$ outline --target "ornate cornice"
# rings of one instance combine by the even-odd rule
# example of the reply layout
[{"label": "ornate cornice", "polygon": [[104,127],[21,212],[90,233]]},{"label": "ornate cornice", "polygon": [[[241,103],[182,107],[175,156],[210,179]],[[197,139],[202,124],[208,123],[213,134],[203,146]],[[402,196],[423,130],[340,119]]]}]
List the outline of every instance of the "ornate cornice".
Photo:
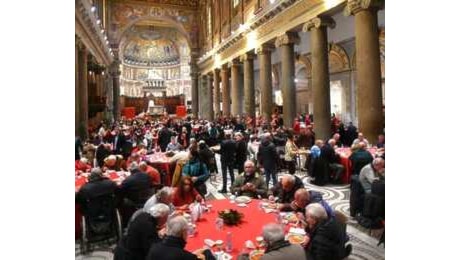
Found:
[{"label": "ornate cornice", "polygon": [[107,43],[104,35],[102,34],[100,26],[97,24],[96,19],[94,15],[91,11],[91,3],[87,0],[75,0],[75,23],[76,27],[75,32],[87,48],[92,50],[92,53],[96,58],[99,62],[109,65],[113,61],[113,57],[110,49]]},{"label": "ornate cornice", "polygon": [[293,44],[296,45],[300,43],[300,39],[297,32],[287,32],[277,37],[275,42],[275,46],[278,47],[285,45]]},{"label": "ornate cornice", "polygon": [[334,20],[330,17],[315,17],[304,24],[303,29],[304,32],[310,31],[312,28],[329,27],[332,29],[335,28],[336,24]]},{"label": "ornate cornice", "polygon": [[347,16],[354,15],[359,12],[365,10],[372,9],[376,10],[380,9],[384,7],[384,0],[348,0],[347,4],[344,9],[344,15]]},{"label": "ornate cornice", "polygon": [[257,55],[266,54],[271,54],[271,52],[275,50],[275,48],[274,44],[269,43],[265,43],[261,45],[255,50],[255,51]]}]

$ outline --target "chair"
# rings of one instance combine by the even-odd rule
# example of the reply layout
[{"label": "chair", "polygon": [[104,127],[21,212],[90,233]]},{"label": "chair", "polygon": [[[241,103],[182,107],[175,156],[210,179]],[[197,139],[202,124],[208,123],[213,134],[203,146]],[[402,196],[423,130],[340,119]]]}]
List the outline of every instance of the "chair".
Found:
[{"label": "chair", "polygon": [[122,238],[122,227],[121,218],[116,206],[116,199],[115,194],[106,194],[89,199],[87,199],[85,204],[82,208],[82,220],[81,218],[82,235],[80,239],[81,251],[83,255],[90,251],[91,245],[93,243],[104,241],[116,237],[117,241]]}]

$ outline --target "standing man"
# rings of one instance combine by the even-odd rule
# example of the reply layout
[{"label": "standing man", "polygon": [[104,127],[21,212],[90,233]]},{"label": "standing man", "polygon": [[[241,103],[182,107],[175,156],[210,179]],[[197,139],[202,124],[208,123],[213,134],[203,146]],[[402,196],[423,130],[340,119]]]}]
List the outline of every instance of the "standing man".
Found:
[{"label": "standing man", "polygon": [[244,163],[247,159],[247,145],[245,141],[244,142],[243,134],[239,132],[235,134],[236,146],[236,161],[235,168],[239,169],[238,170],[238,173],[242,173],[244,170]]},{"label": "standing man", "polygon": [[234,165],[236,154],[236,143],[231,137],[231,132],[226,130],[225,134],[225,138],[221,143],[221,147],[220,151],[221,157],[221,163],[223,182],[223,186],[221,190],[219,192],[223,193],[227,193],[227,169],[229,173],[231,179],[231,183],[233,186],[234,180]]},{"label": "standing man", "polygon": [[265,133],[262,138],[262,141],[259,149],[258,156],[258,161],[263,167],[265,175],[265,179],[268,189],[269,182],[271,176],[273,185],[274,187],[277,183],[277,154],[275,144],[271,141],[271,137],[270,133]]}]

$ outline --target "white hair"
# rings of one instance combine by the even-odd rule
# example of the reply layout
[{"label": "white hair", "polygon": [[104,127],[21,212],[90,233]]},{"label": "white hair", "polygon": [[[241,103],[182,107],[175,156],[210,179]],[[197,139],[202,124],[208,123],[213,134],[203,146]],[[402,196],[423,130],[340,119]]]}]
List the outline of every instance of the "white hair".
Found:
[{"label": "white hair", "polygon": [[188,223],[186,219],[182,216],[175,216],[171,218],[170,218],[167,223],[167,230],[166,232],[168,236],[181,237],[182,237],[183,232],[188,228]]},{"label": "white hair", "polygon": [[272,223],[271,223],[264,226],[262,231],[264,240],[268,242],[268,244],[272,244],[277,241],[283,240],[284,238],[284,233],[283,229],[280,225]]},{"label": "white hair", "polygon": [[318,221],[327,219],[327,215],[326,211],[322,205],[318,203],[312,203],[308,205],[307,205],[305,209],[306,215],[307,215],[317,220]]},{"label": "white hair", "polygon": [[251,160],[246,160],[244,164],[245,167],[247,164],[252,164],[252,166],[255,166],[255,163]]},{"label": "white hair", "polygon": [[380,165],[378,164],[382,164],[384,163],[384,159],[380,157],[378,157],[374,159],[372,163],[373,166]]},{"label": "white hair", "polygon": [[134,170],[139,170],[139,166],[137,162],[132,162],[129,167],[129,170],[130,172]]},{"label": "white hair", "polygon": [[114,155],[110,155],[106,158],[109,160],[117,160],[117,157]]},{"label": "white hair", "polygon": [[152,217],[157,218],[168,216],[170,212],[170,208],[165,204],[161,203],[158,203],[149,208],[147,211]]},{"label": "white hair", "polygon": [[168,186],[164,186],[166,187],[161,188],[157,193],[156,195],[159,201],[160,201],[164,198],[170,196],[172,196],[173,190],[173,188]]},{"label": "white hair", "polygon": [[81,162],[86,164],[87,162],[88,164],[88,159],[84,157],[83,156],[80,160]]},{"label": "white hair", "polygon": [[328,140],[328,144],[331,145],[333,145],[334,144],[335,146],[336,140],[331,138],[331,139]]}]

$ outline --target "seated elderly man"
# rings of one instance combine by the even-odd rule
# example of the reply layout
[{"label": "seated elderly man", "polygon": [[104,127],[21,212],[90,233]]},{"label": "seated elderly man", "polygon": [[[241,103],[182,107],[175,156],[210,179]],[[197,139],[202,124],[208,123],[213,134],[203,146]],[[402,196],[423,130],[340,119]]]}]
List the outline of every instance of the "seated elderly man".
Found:
[{"label": "seated elderly man", "polygon": [[366,145],[367,148],[369,145],[369,143],[367,139],[365,139],[363,133],[359,132],[361,133],[358,133],[358,138],[357,138],[353,141],[352,146],[354,146],[360,143],[360,142],[364,142]]},{"label": "seated elderly man", "polygon": [[153,167],[149,165],[144,161],[141,161],[139,165],[139,169],[143,172],[150,176],[152,180],[152,184],[155,185],[161,184],[161,176],[158,170]]},{"label": "seated elderly man", "polygon": [[137,163],[133,162],[130,166],[129,170],[132,174],[126,178],[121,184],[119,188],[121,195],[137,205],[144,205],[144,204],[150,196],[149,192],[152,187],[152,180],[150,176],[140,170]]},{"label": "seated elderly man", "polygon": [[197,256],[185,250],[186,241],[188,237],[187,231],[188,229],[188,223],[186,219],[182,216],[174,216],[169,219],[167,223],[166,233],[166,237],[159,243],[153,243],[150,249],[146,260],[171,260],[175,259],[188,260],[198,260]]},{"label": "seated elderly man", "polygon": [[352,168],[352,174],[355,175],[359,175],[360,172],[363,167],[373,161],[373,157],[371,153],[366,149],[366,144],[363,142],[359,142],[355,151],[354,150],[349,158],[350,162],[351,160]]},{"label": "seated elderly man", "polygon": [[360,182],[366,194],[367,193],[371,193],[371,190],[372,184],[375,180],[384,179],[385,167],[385,161],[384,159],[379,157],[379,158],[374,159],[373,162],[363,167],[360,172],[359,177]]},{"label": "seated elderly man", "polygon": [[304,188],[302,181],[295,175],[286,174],[282,176],[281,181],[271,188],[268,193],[270,200],[273,200],[275,196],[278,197],[278,202],[280,203],[278,207],[279,210],[283,210],[287,207],[290,207],[290,203],[294,200],[294,196],[295,192],[299,189]]},{"label": "seated elderly man", "polygon": [[244,171],[242,174],[238,175],[234,183],[231,187],[231,192],[238,196],[242,195],[251,197],[256,198],[259,196],[266,197],[267,191],[267,187],[263,177],[256,171],[255,165],[253,161],[247,160],[244,164]]},{"label": "seated elderly man", "polygon": [[171,187],[166,186],[157,191],[154,195],[150,197],[144,205],[143,209],[146,210],[159,203],[161,203],[165,204],[169,206],[172,213],[174,211],[174,207],[172,203],[173,193],[173,188]]},{"label": "seated elderly man", "polygon": [[340,179],[345,169],[344,166],[339,163],[339,155],[335,152],[334,148],[336,143],[334,139],[330,139],[327,144],[323,145],[321,148],[321,152],[320,157],[322,158],[328,163],[329,167],[333,173],[332,180],[336,183],[340,182]]},{"label": "seated elderly man", "polygon": [[169,207],[164,204],[160,203],[155,205],[148,210],[139,214],[130,222],[126,235],[121,239],[114,252],[114,260],[122,260],[126,259],[135,260],[144,260],[146,257],[152,244],[160,242],[165,232],[163,228],[164,224],[165,224],[170,213]]},{"label": "seated elderly man", "polygon": [[306,229],[308,236],[304,244],[307,256],[307,259],[318,260],[316,259],[339,260],[343,259],[349,255],[351,251],[351,244],[345,249],[346,235],[344,229],[340,227],[335,218],[328,218],[326,211],[322,205],[318,203],[310,203],[305,210],[307,224]]},{"label": "seated elderly man", "polygon": [[267,247],[264,254],[261,258],[261,260],[301,259],[306,259],[306,255],[304,250],[301,245],[293,244],[285,240],[284,230],[281,225],[271,223],[264,226],[262,233],[263,238],[267,245]]},{"label": "seated elderly man", "polygon": [[[333,210],[325,200],[323,200],[322,195],[318,192],[310,190],[310,191],[304,188],[300,188],[295,192],[294,199],[288,207],[284,207],[282,211],[293,211],[299,213],[304,214],[306,206],[312,203],[318,203],[322,205],[325,209],[327,213],[328,217],[332,217],[335,215]],[[305,217],[301,216],[302,220]]]},{"label": "seated elderly man", "polygon": [[114,182],[109,179],[104,177],[102,172],[100,168],[93,168],[89,177],[88,178],[88,183],[84,184],[80,189],[76,195],[76,202],[82,206],[82,212],[87,212],[87,202],[95,198],[106,195],[114,195],[118,186]]},{"label": "seated elderly man", "polygon": [[169,151],[176,152],[181,151],[182,147],[178,142],[177,143],[176,136],[172,136],[170,140],[171,140],[169,144],[168,144],[166,148],[166,152],[171,152]]}]

